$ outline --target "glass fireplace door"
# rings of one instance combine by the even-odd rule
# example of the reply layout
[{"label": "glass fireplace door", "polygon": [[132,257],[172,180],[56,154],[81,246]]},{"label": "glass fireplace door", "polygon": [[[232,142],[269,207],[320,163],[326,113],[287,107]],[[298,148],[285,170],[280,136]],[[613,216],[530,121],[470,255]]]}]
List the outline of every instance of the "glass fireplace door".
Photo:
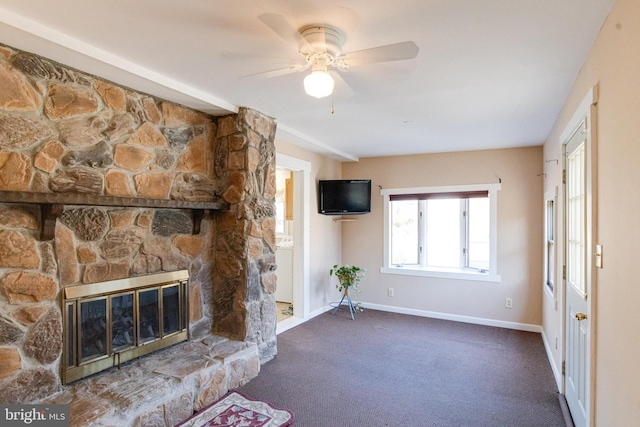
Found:
[{"label": "glass fireplace door", "polygon": [[104,282],[65,287],[62,301],[64,330],[62,378],[65,384],[161,349],[189,339],[188,322],[188,270],[183,270]]},{"label": "glass fireplace door", "polygon": [[170,286],[162,287],[162,304],[163,336],[167,336],[182,330],[181,319],[181,310],[179,286],[177,285]]},{"label": "glass fireplace door", "polygon": [[139,330],[140,344],[144,344],[160,338],[159,330],[159,288],[154,288],[138,291],[138,298],[139,302],[138,306],[139,316]]},{"label": "glass fireplace door", "polygon": [[79,319],[79,339],[80,343],[79,348],[79,353],[80,363],[107,356],[109,352],[107,335],[108,331],[107,302],[107,297],[101,297],[80,302]]},{"label": "glass fireplace door", "polygon": [[135,327],[136,323],[134,299],[134,292],[127,293],[110,297],[111,313],[111,344],[113,352],[119,352],[136,345],[136,340]]}]

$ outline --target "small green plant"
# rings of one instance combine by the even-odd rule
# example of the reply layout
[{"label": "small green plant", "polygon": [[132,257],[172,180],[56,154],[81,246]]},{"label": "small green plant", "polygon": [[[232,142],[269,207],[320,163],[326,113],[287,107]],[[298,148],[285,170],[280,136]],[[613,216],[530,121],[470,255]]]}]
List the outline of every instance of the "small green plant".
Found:
[{"label": "small green plant", "polygon": [[359,311],[363,311],[363,310],[357,296],[360,292],[359,287],[361,281],[365,276],[366,269],[356,266],[345,265],[343,266],[334,265],[330,270],[330,276],[335,275],[338,279],[337,289],[342,293],[348,294],[349,289],[355,290],[354,301],[354,307]]}]

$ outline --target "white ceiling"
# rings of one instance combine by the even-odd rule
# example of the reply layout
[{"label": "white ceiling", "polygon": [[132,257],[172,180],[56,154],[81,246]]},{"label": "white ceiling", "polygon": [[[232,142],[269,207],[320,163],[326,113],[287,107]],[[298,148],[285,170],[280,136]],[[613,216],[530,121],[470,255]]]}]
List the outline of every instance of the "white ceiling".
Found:
[{"label": "white ceiling", "polygon": [[[0,43],[33,52],[124,85],[214,114],[236,111],[243,105],[278,119],[278,138],[346,161],[364,157],[542,145],[568,93],[614,0],[225,0],[64,0],[0,0]],[[241,78],[248,75],[281,67],[302,59],[295,45],[286,42],[258,18],[263,13],[281,14],[296,29],[308,24],[328,23],[341,29],[344,35],[343,53],[411,40],[421,49],[416,59],[361,66],[341,74],[352,90],[337,84],[332,115],[332,98],[315,99],[305,94],[301,83],[307,72],[271,78]]]}]

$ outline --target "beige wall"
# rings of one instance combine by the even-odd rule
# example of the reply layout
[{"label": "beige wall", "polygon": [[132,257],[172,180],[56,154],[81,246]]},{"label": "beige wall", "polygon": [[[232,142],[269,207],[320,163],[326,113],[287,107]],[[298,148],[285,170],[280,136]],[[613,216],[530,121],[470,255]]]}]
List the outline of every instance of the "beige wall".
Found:
[{"label": "beige wall", "polygon": [[277,153],[304,160],[311,163],[310,193],[310,222],[309,227],[310,239],[310,290],[309,307],[311,312],[322,309],[332,301],[336,301],[338,294],[334,283],[330,280],[329,273],[331,266],[341,262],[342,254],[342,234],[340,224],[332,221],[332,217],[322,215],[317,213],[317,182],[321,179],[341,179],[341,162],[287,143],[281,140],[276,139],[276,149]]},{"label": "beige wall", "polygon": [[[373,158],[361,159],[358,163],[343,163],[343,179],[372,179],[372,212],[358,218],[357,222],[343,222],[342,262],[367,268],[367,275],[362,287],[361,301],[386,306],[472,317],[531,325],[541,325],[542,273],[542,177],[537,175],[542,171],[542,147]],[[501,283],[380,274],[383,259],[383,200],[378,188],[392,188],[496,183],[502,179],[502,188],[498,193],[498,271],[502,279]],[[506,297],[513,299],[514,309],[505,308]],[[387,287],[394,287],[395,297],[387,297]]]},{"label": "beige wall", "polygon": [[[595,333],[595,426],[630,426],[640,420],[640,337],[637,310],[640,303],[640,283],[636,269],[640,238],[639,216],[640,208],[640,68],[640,2],[636,0],[619,0],[614,6],[601,31],[575,83],[553,130],[544,147],[545,158],[558,158],[560,152],[559,139],[570,118],[589,89],[596,84],[599,88],[597,128],[596,170],[597,208],[594,216],[597,228],[596,242],[604,246],[604,268],[597,270],[595,287],[592,297],[596,298],[596,311],[590,315]],[[561,333],[561,320],[559,312],[554,310],[549,300],[544,298],[544,331],[548,338]],[[545,191],[559,184],[559,173],[554,173],[545,183]],[[558,364],[562,357],[555,352],[554,361]]]}]

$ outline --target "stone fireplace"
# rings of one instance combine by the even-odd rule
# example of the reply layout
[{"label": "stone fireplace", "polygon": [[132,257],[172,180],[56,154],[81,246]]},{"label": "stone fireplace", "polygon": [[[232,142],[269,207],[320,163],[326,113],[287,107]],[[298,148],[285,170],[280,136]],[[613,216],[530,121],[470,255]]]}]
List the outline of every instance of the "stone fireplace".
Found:
[{"label": "stone fireplace", "polygon": [[[153,417],[163,418],[157,425],[171,425],[257,374],[259,366],[276,355],[275,260],[275,120],[243,107],[237,114],[215,117],[117,85],[41,57],[0,45],[0,361],[0,403],[71,403],[72,424],[83,425],[79,420],[126,419],[126,425],[144,425]],[[129,355],[114,348],[129,342],[106,339],[107,347],[78,354],[78,340],[63,331],[63,326],[79,317],[74,298],[87,293],[88,285],[175,274],[183,270],[189,277],[167,292],[167,307],[172,299],[181,304],[166,322],[151,326],[151,335],[143,335],[137,322],[131,340],[147,346],[161,336],[189,336],[189,341],[125,364]],[[76,368],[94,357],[116,365],[120,356],[121,371],[116,366],[67,386],[62,381],[70,366]],[[117,296],[113,289],[93,295],[104,299],[104,310],[126,307],[124,295],[146,300],[163,294],[143,293],[158,287],[145,285]],[[132,372],[148,370],[152,375],[145,384],[135,384]],[[134,403],[132,396],[149,399],[146,406]],[[74,341],[72,358],[62,348]],[[182,408],[169,418],[167,408]],[[113,325],[98,332],[113,334]],[[103,308],[101,301],[93,309]]]}]

